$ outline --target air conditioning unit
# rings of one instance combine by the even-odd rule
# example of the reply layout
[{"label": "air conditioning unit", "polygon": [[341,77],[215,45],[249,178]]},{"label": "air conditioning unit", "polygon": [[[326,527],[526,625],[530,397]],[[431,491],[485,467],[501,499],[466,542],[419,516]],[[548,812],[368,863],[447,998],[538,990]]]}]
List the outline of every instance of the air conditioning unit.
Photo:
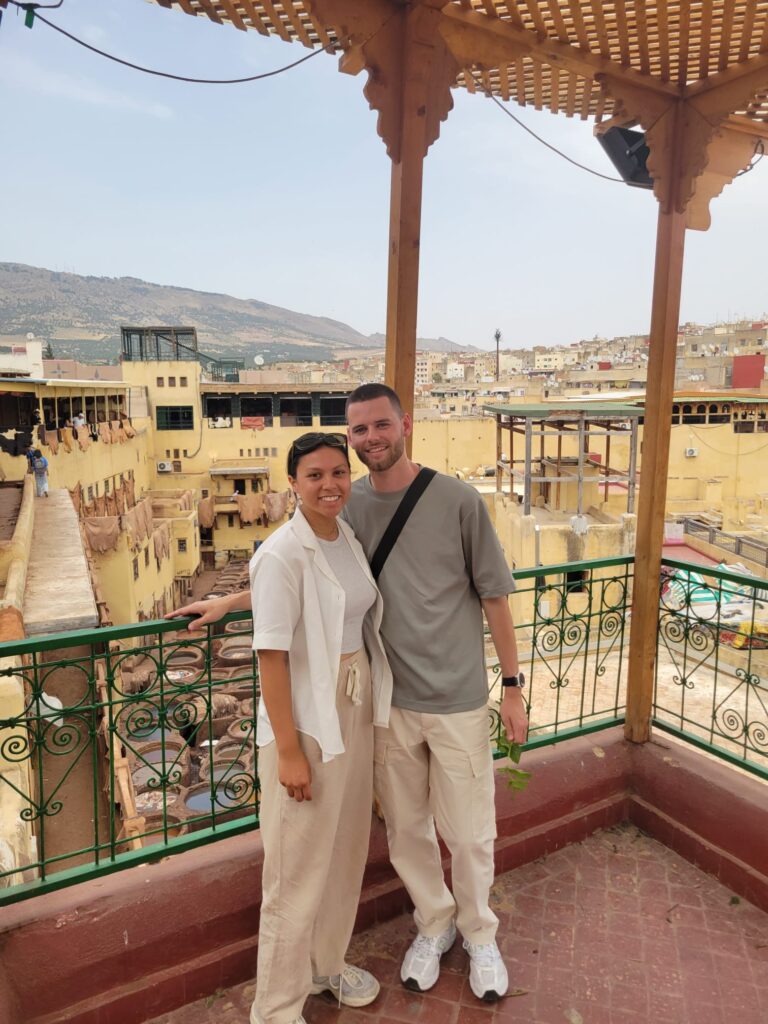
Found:
[{"label": "air conditioning unit", "polygon": [[158,461],[157,466],[157,472],[162,473],[168,473],[173,471],[173,463],[170,461]]},{"label": "air conditioning unit", "polygon": [[684,454],[686,458],[693,458],[698,456],[699,452],[697,448],[693,447],[685,448]]}]

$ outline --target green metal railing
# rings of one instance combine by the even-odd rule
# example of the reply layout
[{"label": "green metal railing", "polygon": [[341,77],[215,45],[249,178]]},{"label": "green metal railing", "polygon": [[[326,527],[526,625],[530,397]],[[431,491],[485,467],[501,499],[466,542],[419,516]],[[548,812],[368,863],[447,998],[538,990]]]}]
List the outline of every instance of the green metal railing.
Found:
[{"label": "green metal railing", "polygon": [[[525,694],[530,724],[528,749],[558,742],[575,735],[582,735],[623,723],[626,704],[624,670],[626,654],[625,634],[635,562],[630,556],[605,559],[561,564],[514,572],[517,588],[513,601],[520,664],[528,679]],[[498,737],[501,728],[496,702],[500,694],[499,665],[492,665],[491,706],[492,734]]]},{"label": "green metal railing", "polygon": [[768,580],[670,559],[664,559],[662,573],[653,712],[654,725],[768,780]]},{"label": "green metal railing", "polygon": [[[0,643],[0,822],[18,821],[16,860],[0,844],[0,904],[20,900],[258,827],[258,787],[255,727],[259,682],[251,644],[250,615],[233,614],[201,635],[187,632],[183,620],[146,623]],[[700,567],[681,562],[664,561],[653,724],[767,778],[768,718],[763,682],[768,674],[768,639],[761,630],[768,604],[768,582],[706,568],[707,584],[695,575]],[[519,570],[513,604],[531,726],[529,749],[621,724],[625,714],[629,615],[634,568],[633,558],[614,558]],[[498,665],[488,656],[492,737],[500,734]]]},{"label": "green metal railing", "polygon": [[20,843],[31,832],[22,869],[0,863],[0,902],[8,902],[175,852],[258,827],[258,791],[254,721],[259,692],[257,667],[251,647],[250,615],[230,615],[212,630],[196,635],[180,629],[183,620],[75,632],[0,645],[3,708],[16,701],[16,712],[0,716],[0,808],[17,808]]}]

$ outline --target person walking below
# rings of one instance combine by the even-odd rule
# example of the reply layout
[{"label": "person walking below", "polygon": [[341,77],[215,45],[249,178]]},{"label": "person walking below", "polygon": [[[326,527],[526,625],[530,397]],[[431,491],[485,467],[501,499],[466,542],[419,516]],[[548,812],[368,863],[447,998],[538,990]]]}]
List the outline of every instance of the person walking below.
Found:
[{"label": "person walking below", "polygon": [[37,497],[48,497],[48,462],[39,449],[35,449],[33,459],[31,460],[35,481]]},{"label": "person walking below", "polygon": [[[374,787],[384,812],[391,860],[414,904],[418,934],[402,961],[401,980],[407,988],[425,992],[437,982],[441,958],[454,943],[458,927],[470,959],[470,985],[477,998],[490,1002],[505,996],[509,979],[496,942],[498,920],[488,904],[494,875],[495,781],[489,732],[487,671],[485,665],[483,619],[485,613],[503,673],[501,716],[508,740],[525,741],[527,722],[513,623],[507,598],[515,585],[482,497],[470,486],[454,478],[422,469],[408,458],[404,444],[413,427],[395,392],[381,383],[356,388],[347,399],[348,439],[370,474],[355,482],[345,514],[373,565],[379,557],[377,550],[411,487],[426,473],[431,476],[383,564],[375,567],[384,601],[382,636],[395,679],[389,728],[376,730]],[[445,884],[435,827],[451,852],[453,892]]]},{"label": "person walking below", "polygon": [[[373,726],[387,726],[393,681],[379,632],[384,607],[364,555],[349,526],[337,518],[348,498],[352,483],[345,435],[308,433],[295,440],[288,452],[288,477],[300,503],[292,519],[268,537],[251,559],[250,571],[254,650],[258,651],[261,691],[256,727],[261,794],[260,825],[264,856],[255,1000],[250,1013],[251,1024],[305,1024],[302,1009],[308,994],[328,991],[343,1005],[361,1008],[377,997],[380,985],[371,973],[344,962],[359,902],[369,842],[373,793]],[[202,627],[212,606],[227,610],[212,600],[177,609],[172,615],[203,614],[189,629]]]}]

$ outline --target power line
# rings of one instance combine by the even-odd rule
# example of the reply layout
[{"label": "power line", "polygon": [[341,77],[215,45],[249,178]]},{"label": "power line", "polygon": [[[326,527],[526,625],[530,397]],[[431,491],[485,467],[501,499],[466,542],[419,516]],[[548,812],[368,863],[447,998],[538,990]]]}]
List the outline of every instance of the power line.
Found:
[{"label": "power line", "polygon": [[[220,85],[240,84],[262,80],[279,75],[300,65],[327,50],[335,50],[337,43],[331,43],[313,51],[299,59],[275,70],[250,76],[231,79],[207,79],[184,76],[145,67],[116,56],[98,48],[62,28],[38,13],[40,7],[35,4],[25,3],[18,0],[7,0],[10,5],[34,15],[34,19],[41,22],[80,46],[98,55],[123,66],[154,76],[188,83]],[[59,7],[63,0],[59,4],[50,6]],[[377,31],[384,27],[385,21]]]},{"label": "power line", "polygon": [[489,99],[520,127],[540,143],[576,167],[604,180],[625,184],[623,179],[606,175],[578,162],[541,137],[510,111],[490,90],[474,71],[468,69],[472,78]]}]

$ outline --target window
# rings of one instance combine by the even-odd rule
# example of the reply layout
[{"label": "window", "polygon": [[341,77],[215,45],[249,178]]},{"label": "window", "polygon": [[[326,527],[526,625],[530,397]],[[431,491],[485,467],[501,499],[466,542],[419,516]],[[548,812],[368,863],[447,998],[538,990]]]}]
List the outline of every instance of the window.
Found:
[{"label": "window", "polygon": [[158,406],[156,410],[156,424],[158,430],[192,430],[194,425],[193,412],[193,406]]},{"label": "window", "polygon": [[187,387],[188,385],[188,378],[184,376],[183,376],[179,378],[179,383],[181,387]]},{"label": "window", "polygon": [[228,514],[227,517],[227,524],[229,528],[233,528],[234,526],[234,517],[232,514]]},{"label": "window", "polygon": [[156,386],[159,388],[164,386],[164,378],[162,377],[157,377],[156,380]]},{"label": "window", "polygon": [[255,447],[254,452],[255,457],[260,457],[261,455],[261,448],[256,448]]},{"label": "window", "polygon": [[144,551],[144,561],[145,567],[149,568],[150,561],[150,557],[149,546]]},{"label": "window", "polygon": [[588,573],[580,570],[566,572],[565,589],[565,593],[579,593],[587,590],[585,583]]},{"label": "window", "polygon": [[173,471],[178,473],[182,472],[182,464],[180,460],[173,460],[172,465],[173,467]]},{"label": "window", "polygon": [[94,491],[93,486],[89,485],[87,489],[88,502],[91,503],[94,499]]},{"label": "window", "polygon": [[209,490],[204,488],[201,491],[202,498],[207,498],[209,495]]},{"label": "window", "polygon": [[277,448],[273,446],[270,450],[272,459],[277,457]]},{"label": "window", "polygon": [[[259,418],[263,421],[263,425],[268,427],[273,425],[272,405],[272,399],[268,396],[241,396],[240,411],[241,419]],[[248,423],[242,424],[240,425],[248,429]]]},{"label": "window", "polygon": [[235,479],[233,482],[234,489],[234,493],[241,495],[245,495],[246,491],[245,480],[243,479]]},{"label": "window", "polygon": [[178,542],[178,553],[186,553],[187,549],[187,541],[183,538],[179,538],[177,544]]},{"label": "window", "polygon": [[345,395],[340,397],[320,397],[320,424],[332,426],[344,426],[346,423],[345,411],[346,399]]},{"label": "window", "polygon": [[132,563],[133,567],[133,577],[134,581],[139,580],[139,563],[138,558],[134,558]]},{"label": "window", "polygon": [[733,422],[733,429],[735,433],[754,433],[756,425],[754,421],[746,421],[742,422]]},{"label": "window", "polygon": [[176,378],[172,376],[169,376],[168,381],[168,386],[171,387],[175,387],[176,385]]},{"label": "window", "polygon": [[188,458],[188,451],[189,450],[185,449],[183,451],[183,456],[186,458]]},{"label": "window", "polygon": [[304,398],[280,398],[280,425],[284,427],[289,426],[308,427],[312,425],[312,420],[311,399],[308,397]]},{"label": "window", "polygon": [[174,449],[173,452],[173,458],[175,459],[179,459],[180,455],[180,450],[178,449]]},{"label": "window", "polygon": [[107,479],[104,483],[104,494],[107,495],[110,493],[110,483]]},{"label": "window", "polygon": [[239,453],[240,458],[243,458],[244,456],[244,450],[240,448]]},{"label": "window", "polygon": [[166,459],[170,459],[171,457],[171,451],[170,449],[166,449],[165,452]]}]

